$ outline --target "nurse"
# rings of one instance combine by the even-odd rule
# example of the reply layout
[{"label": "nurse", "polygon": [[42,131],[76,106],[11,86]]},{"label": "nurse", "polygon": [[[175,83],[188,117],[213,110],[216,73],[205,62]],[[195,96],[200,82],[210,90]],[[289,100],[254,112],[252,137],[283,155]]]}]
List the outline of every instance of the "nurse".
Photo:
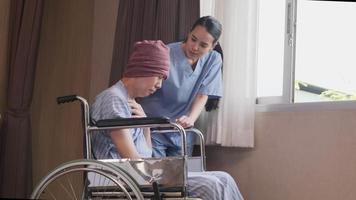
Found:
[{"label": "nurse", "polygon": [[[208,99],[219,99],[222,95],[222,77],[221,72],[222,60],[220,54],[213,50],[221,34],[222,27],[218,20],[210,16],[206,16],[200,18],[195,22],[187,36],[185,41],[168,44],[170,51],[170,65],[169,78],[163,83],[162,88],[152,95],[144,98],[139,101],[145,111],[146,115],[151,117],[164,116],[168,117],[172,120],[174,120],[185,128],[192,127],[199,116]],[[180,135],[175,133],[167,134],[152,133],[153,156],[157,157],[174,156],[181,154],[181,140]],[[187,133],[188,154],[192,155],[194,140],[194,135],[191,133]]]}]

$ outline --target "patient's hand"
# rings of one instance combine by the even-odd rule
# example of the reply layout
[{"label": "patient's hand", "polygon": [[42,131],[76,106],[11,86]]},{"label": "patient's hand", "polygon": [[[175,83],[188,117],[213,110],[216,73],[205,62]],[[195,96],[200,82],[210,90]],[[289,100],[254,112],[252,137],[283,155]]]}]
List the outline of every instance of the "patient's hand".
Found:
[{"label": "patient's hand", "polygon": [[146,116],[146,115],[143,109],[140,104],[138,104],[135,100],[131,99],[129,99],[128,102],[129,105],[131,110],[132,116],[132,117],[137,118],[147,117]]},{"label": "patient's hand", "polygon": [[191,117],[184,115],[180,117],[181,118],[176,119],[176,122],[182,126],[184,128],[189,128],[194,126],[194,121]]}]

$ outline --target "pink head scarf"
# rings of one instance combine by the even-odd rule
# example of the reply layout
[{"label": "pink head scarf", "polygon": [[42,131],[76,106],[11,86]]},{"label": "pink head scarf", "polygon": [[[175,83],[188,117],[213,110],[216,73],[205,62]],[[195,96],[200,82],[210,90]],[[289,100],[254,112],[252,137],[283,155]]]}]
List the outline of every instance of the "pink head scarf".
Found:
[{"label": "pink head scarf", "polygon": [[169,56],[169,48],[160,40],[154,41],[156,40],[143,40],[145,41],[136,42],[132,53],[130,57],[123,76],[126,77],[142,77],[161,76],[165,79],[167,79],[169,72],[170,57]]}]

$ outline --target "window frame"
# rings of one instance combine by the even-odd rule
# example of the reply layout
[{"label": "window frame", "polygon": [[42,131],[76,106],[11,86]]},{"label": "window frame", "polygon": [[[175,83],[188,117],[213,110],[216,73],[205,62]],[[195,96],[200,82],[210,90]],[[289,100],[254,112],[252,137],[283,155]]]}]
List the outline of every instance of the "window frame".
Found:
[{"label": "window frame", "polygon": [[[303,110],[304,104],[307,108],[310,105],[314,106],[317,110],[320,109],[326,109],[328,106],[330,109],[345,108],[354,108],[356,104],[355,100],[338,101],[316,102],[294,102],[295,80],[295,67],[296,45],[297,13],[297,0],[286,0],[285,9],[285,27],[284,40],[283,75],[283,83],[282,96],[257,97],[256,100],[257,110],[269,111],[270,110],[279,110],[277,107],[279,106],[285,108],[281,110],[287,109],[294,105],[296,105]],[[289,104],[290,106],[286,106]]]},{"label": "window frame", "polygon": [[286,0],[285,11],[285,24],[284,43],[284,47],[283,70],[283,83],[282,94],[283,95],[279,96],[257,97],[256,104],[272,104],[293,103],[294,101],[294,76],[295,54],[295,48],[296,42],[295,38],[296,36],[296,26],[297,0]]}]

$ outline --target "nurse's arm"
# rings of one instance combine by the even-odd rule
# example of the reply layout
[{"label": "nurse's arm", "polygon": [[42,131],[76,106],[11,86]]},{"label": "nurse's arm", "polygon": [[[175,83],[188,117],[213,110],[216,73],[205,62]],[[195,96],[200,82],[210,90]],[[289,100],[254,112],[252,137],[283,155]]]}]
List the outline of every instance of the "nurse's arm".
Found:
[{"label": "nurse's arm", "polygon": [[206,103],[208,99],[208,95],[198,94],[193,102],[191,110],[188,116],[195,122],[198,118]]},{"label": "nurse's arm", "polygon": [[183,116],[178,119],[177,118],[177,122],[183,126],[184,128],[188,128],[194,126],[195,121],[197,120],[206,103],[208,99],[208,95],[198,94],[194,100],[190,111],[187,116]]},{"label": "nurse's arm", "polygon": [[119,153],[122,158],[140,158],[140,156],[136,149],[131,135],[128,129],[119,129],[112,131],[110,134],[111,137],[113,142],[115,145]]}]

